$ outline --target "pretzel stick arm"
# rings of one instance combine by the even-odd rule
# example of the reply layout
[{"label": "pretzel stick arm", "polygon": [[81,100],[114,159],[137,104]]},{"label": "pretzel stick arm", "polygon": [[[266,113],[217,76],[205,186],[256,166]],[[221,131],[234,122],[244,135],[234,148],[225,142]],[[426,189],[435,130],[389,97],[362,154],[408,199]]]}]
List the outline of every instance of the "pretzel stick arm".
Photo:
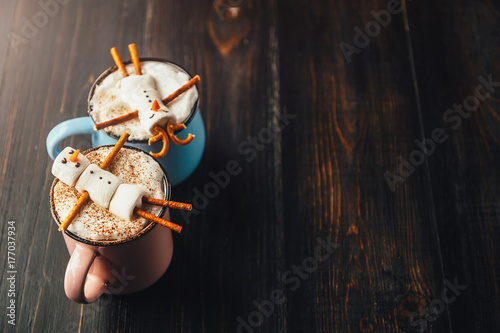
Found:
[{"label": "pretzel stick arm", "polygon": [[100,123],[94,125],[94,130],[97,131],[106,128],[110,126],[113,126],[127,121],[138,117],[138,110],[134,111],[126,114],[109,120],[104,122]]},{"label": "pretzel stick arm", "polygon": [[173,93],[163,100],[163,103],[166,105],[172,101],[180,95],[189,89],[201,80],[199,76],[200,75],[197,75],[190,80],[188,82]]},{"label": "pretzel stick arm", "polygon": [[127,140],[129,136],[129,134],[125,132],[122,135],[102,164],[100,166],[101,169],[107,169],[121,148],[123,147]]}]

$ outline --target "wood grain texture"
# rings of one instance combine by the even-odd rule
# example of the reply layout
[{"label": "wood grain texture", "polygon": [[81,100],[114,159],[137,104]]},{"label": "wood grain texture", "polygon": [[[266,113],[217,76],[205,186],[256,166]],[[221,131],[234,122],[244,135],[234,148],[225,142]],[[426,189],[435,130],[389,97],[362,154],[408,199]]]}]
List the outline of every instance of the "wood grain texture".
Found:
[{"label": "wood grain texture", "polygon": [[[432,300],[442,289],[442,272],[429,179],[423,166],[392,193],[384,177],[385,171],[397,168],[399,155],[407,156],[411,150],[413,139],[421,137],[420,112],[416,98],[403,14],[393,16],[390,24],[365,48],[348,63],[339,48],[341,42],[353,43],[355,26],[362,27],[372,20],[369,9],[378,11],[387,8],[387,2],[379,1],[332,4],[325,1],[309,5],[308,1],[292,7],[280,16],[282,85],[283,104],[302,116],[292,127],[284,139],[287,149],[284,153],[288,162],[283,177],[288,180],[284,190],[286,207],[299,207],[299,211],[287,210],[285,221],[294,221],[294,228],[286,229],[288,267],[298,263],[313,250],[316,238],[330,235],[340,247],[301,288],[288,294],[290,326],[299,331],[369,332],[373,331],[394,332],[411,328],[410,315],[419,299]],[[450,330],[448,319],[446,313],[433,325],[438,332]]]},{"label": "wood grain texture", "polygon": [[3,18],[0,22],[0,35],[3,41],[0,45],[0,83],[2,78],[4,65],[7,52],[9,46],[12,47],[12,43],[15,47],[17,44],[18,36],[14,36],[11,31],[12,25],[14,19],[17,0],[2,0],[1,7],[2,5],[2,18]]},{"label": "wood grain texture", "polygon": [[[488,1],[437,2],[409,1],[391,19],[349,63],[342,53],[340,42],[354,44],[356,26],[362,30],[389,2],[381,0],[332,1],[234,0],[196,1],[87,0],[59,5],[56,13],[16,52],[10,45],[0,45],[0,186],[0,258],[6,258],[6,221],[16,220],[17,326],[7,325],[4,303],[0,308],[0,332],[190,332],[262,332],[494,332],[499,330],[498,253],[498,191],[500,90],[492,95],[455,131],[442,118],[444,111],[474,92],[479,76],[491,73],[498,81],[498,6]],[[91,305],[79,305],[67,300],[63,290],[64,271],[69,257],[63,240],[52,220],[48,203],[52,162],[46,154],[45,138],[52,127],[65,120],[86,115],[88,91],[95,78],[113,63],[108,50],[114,45],[126,60],[128,43],[136,43],[139,56],[160,56],[181,65],[192,74],[200,74],[200,105],[207,132],[206,151],[198,168],[188,180],[173,188],[172,200],[193,203],[196,212],[189,216],[173,211],[171,221],[183,225],[182,235],[174,235],[174,256],[169,270],[154,286],[129,296],[104,296]],[[435,152],[391,191],[385,172],[398,173],[402,158],[407,159],[419,148],[415,141],[428,138],[437,127],[447,128],[448,141],[436,146]],[[0,34],[22,33],[25,24],[42,10],[38,2],[14,0],[2,4]],[[231,162],[242,170],[205,203],[199,196]],[[441,309],[442,292],[455,280],[468,288]],[[3,304],[8,289],[6,261],[0,261],[0,298]],[[79,135],[63,143],[82,149],[90,147],[89,138]],[[268,305],[282,291],[281,304]]]},{"label": "wood grain texture", "polygon": [[[410,21],[422,106],[426,137],[430,137],[432,131],[437,128],[445,129],[448,139],[437,146],[435,152],[429,159],[438,226],[441,243],[445,277],[467,287],[449,307],[454,330],[466,332],[500,331],[500,304],[499,293],[500,273],[498,259],[500,251],[499,195],[500,143],[500,91],[498,83],[488,91],[479,76],[487,80],[490,74],[494,82],[500,81],[499,51],[498,46],[500,42],[498,21],[500,14],[500,7],[497,2],[485,1],[452,3],[444,1],[438,8],[422,1],[414,5],[410,13]],[[462,113],[446,111],[457,105],[476,104],[469,96],[477,96],[476,87],[482,85],[479,94],[490,94],[484,101],[477,97],[478,106],[476,111],[470,112],[465,105]]]}]

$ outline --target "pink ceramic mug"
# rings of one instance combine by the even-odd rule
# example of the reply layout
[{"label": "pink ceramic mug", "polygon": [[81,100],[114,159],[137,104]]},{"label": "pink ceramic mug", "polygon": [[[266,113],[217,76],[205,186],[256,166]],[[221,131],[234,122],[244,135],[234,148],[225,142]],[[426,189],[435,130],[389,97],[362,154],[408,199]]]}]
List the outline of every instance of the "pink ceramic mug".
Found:
[{"label": "pink ceramic mug", "polygon": [[[138,233],[125,239],[113,241],[93,241],[81,238],[67,231],[63,235],[67,247],[71,257],[66,270],[64,286],[67,297],[72,300],[79,303],[90,303],[96,300],[104,293],[119,295],[136,292],[146,288],[154,283],[164,274],[170,263],[173,252],[173,243],[171,230],[152,222]],[[53,200],[54,186],[60,181],[56,178],[52,185],[50,193],[50,203],[52,215],[59,226],[61,222],[55,210]],[[166,175],[164,172],[165,200],[170,200],[170,186]],[[169,220],[169,213],[168,208],[164,208],[158,216],[165,215]],[[141,150],[131,147],[123,147],[127,149]]]}]

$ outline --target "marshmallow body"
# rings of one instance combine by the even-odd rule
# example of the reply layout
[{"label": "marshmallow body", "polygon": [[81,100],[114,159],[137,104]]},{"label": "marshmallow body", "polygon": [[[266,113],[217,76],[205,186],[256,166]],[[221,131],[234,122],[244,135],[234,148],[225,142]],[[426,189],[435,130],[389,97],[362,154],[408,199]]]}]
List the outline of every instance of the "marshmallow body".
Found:
[{"label": "marshmallow body", "polygon": [[[175,124],[176,124],[176,118],[173,114],[163,103],[160,95],[156,88],[156,84],[154,78],[148,74],[141,75],[131,75],[126,77],[121,80],[120,93],[123,100],[127,102],[132,109],[139,111],[139,119],[142,127],[151,135],[155,135],[154,126],[165,126],[169,120]],[[155,99],[158,102],[160,107],[159,111],[152,111],[151,107]]]},{"label": "marshmallow body", "polygon": [[120,179],[111,173],[100,168],[94,164],[90,164],[81,175],[76,184],[75,187],[79,192],[88,191],[91,200],[98,205],[107,209],[116,190],[122,182]]},{"label": "marshmallow body", "polygon": [[90,162],[83,154],[79,154],[76,162],[71,162],[70,159],[71,155],[74,153],[75,149],[70,147],[66,147],[65,149],[61,151],[54,161],[51,172],[57,178],[67,185],[74,186],[80,176],[84,171],[90,164]]},{"label": "marshmallow body", "polygon": [[148,195],[148,190],[144,187],[139,185],[125,184],[121,184],[117,189],[110,203],[109,207],[109,211],[114,214],[123,219],[132,220],[133,216],[134,208],[142,206],[142,198]]}]

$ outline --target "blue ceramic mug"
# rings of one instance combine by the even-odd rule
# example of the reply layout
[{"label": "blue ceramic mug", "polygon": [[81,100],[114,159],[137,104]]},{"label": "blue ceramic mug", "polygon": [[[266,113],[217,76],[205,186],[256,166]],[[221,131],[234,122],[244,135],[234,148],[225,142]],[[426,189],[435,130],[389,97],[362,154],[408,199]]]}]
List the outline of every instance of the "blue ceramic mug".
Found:
[{"label": "blue ceramic mug", "polygon": [[[169,179],[172,186],[177,184],[189,177],[196,168],[200,161],[204,150],[206,134],[204,125],[198,105],[199,98],[194,104],[190,114],[184,122],[187,128],[175,134],[180,138],[185,138],[189,132],[195,136],[194,140],[188,144],[183,146],[177,145],[171,142],[166,156],[158,160],[163,166],[169,176]],[[93,127],[95,123],[93,119],[90,115],[91,107],[91,102],[95,89],[107,75],[119,69],[115,66],[113,66],[100,75],[93,85],[90,92],[88,100],[89,108],[89,116],[76,118],[61,122],[53,128],[47,136],[46,145],[49,156],[53,159],[59,154],[60,150],[58,146],[61,141],[68,137],[81,134],[91,134],[92,142],[93,147],[108,145],[113,145],[117,142],[118,138],[103,131],[94,131]],[[157,142],[149,146],[146,140],[136,141],[132,140],[127,142],[127,145],[139,148],[145,151],[159,152],[162,148],[162,142]],[[155,58],[140,58],[141,61],[154,61],[163,62],[175,67],[182,71],[187,72],[178,66],[163,59]],[[125,61],[124,66],[132,62],[130,61]]]}]

